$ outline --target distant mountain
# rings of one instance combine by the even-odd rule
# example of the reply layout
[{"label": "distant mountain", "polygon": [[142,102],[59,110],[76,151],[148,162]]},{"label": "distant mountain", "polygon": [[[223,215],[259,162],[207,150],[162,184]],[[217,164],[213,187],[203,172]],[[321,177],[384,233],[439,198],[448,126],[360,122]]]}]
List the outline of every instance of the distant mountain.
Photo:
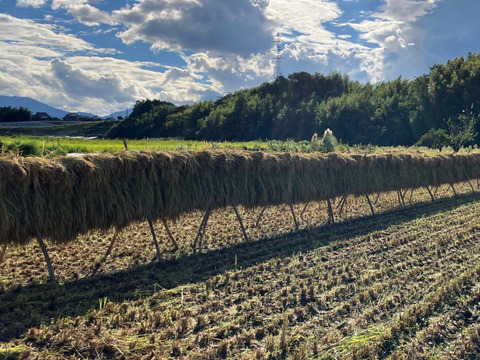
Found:
[{"label": "distant mountain", "polygon": [[53,117],[63,118],[68,112],[63,110],[58,109],[38,101],[31,98],[26,97],[8,96],[0,95],[0,107],[4,107],[8,106],[15,107],[23,107],[27,108],[34,114],[37,112],[45,112]]},{"label": "distant mountain", "polygon": [[102,116],[102,119],[105,119],[112,118],[116,120],[118,116],[125,118],[126,114],[126,111],[124,110],[120,111],[118,111],[110,114],[108,115]]},{"label": "distant mountain", "polygon": [[[8,96],[0,95],[0,107],[4,107],[8,106],[13,107],[23,107],[27,108],[34,114],[37,112],[44,112],[48,114],[53,117],[62,118],[70,112],[59,109],[53,107],[44,103],[38,101],[34,99],[27,97]],[[89,113],[77,112],[79,115],[92,117],[96,115]]]}]

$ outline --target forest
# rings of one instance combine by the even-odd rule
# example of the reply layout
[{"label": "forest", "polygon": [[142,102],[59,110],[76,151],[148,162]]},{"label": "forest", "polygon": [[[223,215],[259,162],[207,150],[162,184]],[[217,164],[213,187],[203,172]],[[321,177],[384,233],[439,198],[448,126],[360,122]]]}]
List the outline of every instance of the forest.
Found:
[{"label": "forest", "polygon": [[112,128],[106,135],[110,138],[138,138],[177,137],[193,140],[219,140],[238,141],[275,139],[309,140],[314,133],[322,134],[328,128],[332,129],[335,136],[345,144],[370,144],[383,146],[412,145],[416,144],[437,148],[451,145],[454,149],[480,144],[480,54],[470,53],[465,57],[458,57],[443,64],[431,66],[429,73],[410,80],[400,77],[394,80],[373,84],[369,83],[363,84],[339,73],[325,75],[302,72],[279,77],[274,81],[249,89],[241,90],[218,99],[180,106],[160,100],[142,100],[137,102],[130,116]]}]

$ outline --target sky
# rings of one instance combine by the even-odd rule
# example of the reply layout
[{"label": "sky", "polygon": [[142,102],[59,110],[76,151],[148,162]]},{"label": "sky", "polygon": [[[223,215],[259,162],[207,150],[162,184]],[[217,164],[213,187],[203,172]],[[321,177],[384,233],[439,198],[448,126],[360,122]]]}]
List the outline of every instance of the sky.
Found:
[{"label": "sky", "polygon": [[138,99],[158,99],[181,105],[217,98],[231,92],[274,80],[276,57],[280,56],[282,74],[286,76],[295,72],[348,74],[352,80],[375,83],[401,78],[411,79],[428,73],[431,66],[474,52],[480,53],[480,0],[114,0],[0,0],[0,95],[29,97],[67,111],[80,111],[103,115],[132,107]]}]

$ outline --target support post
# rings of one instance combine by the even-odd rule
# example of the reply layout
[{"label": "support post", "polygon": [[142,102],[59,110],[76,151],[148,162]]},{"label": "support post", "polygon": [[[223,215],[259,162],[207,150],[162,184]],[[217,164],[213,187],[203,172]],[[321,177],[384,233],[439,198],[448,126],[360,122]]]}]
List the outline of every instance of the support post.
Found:
[{"label": "support post", "polygon": [[[195,239],[193,245],[192,243],[192,247],[195,253],[197,247],[197,243],[202,236],[203,239],[203,235],[202,232],[206,227],[207,222],[210,214],[210,210],[207,210],[203,218],[199,228]],[[199,244],[200,246],[201,244],[201,240]]]},{"label": "support post", "polygon": [[150,216],[147,216],[147,221],[148,221],[152,236],[156,250],[156,255],[158,260],[160,261],[162,260],[162,256],[160,251],[159,246],[156,235],[154,227]]},{"label": "support post", "polygon": [[258,217],[256,222],[255,227],[259,227],[260,223],[260,221],[263,215],[265,210],[266,210],[267,206],[263,207]]},{"label": "support post", "polygon": [[5,243],[2,247],[0,251],[0,265],[3,262],[4,256],[6,252],[7,248],[7,243]]},{"label": "support post", "polygon": [[339,212],[339,215],[341,215],[343,211],[344,205],[346,204],[347,200],[347,195],[345,195],[341,204]]},{"label": "support post", "polygon": [[331,202],[329,198],[328,197],[327,202],[329,218],[329,223],[334,224],[335,222],[334,215]]},{"label": "support post", "polygon": [[429,186],[426,186],[426,188],[432,200],[432,202],[435,201],[435,198],[430,189]]},{"label": "support post", "polygon": [[340,208],[345,200],[346,196],[344,195],[339,202],[336,207],[337,210]]},{"label": "support post", "polygon": [[414,190],[412,187],[409,200],[409,204],[411,205],[412,203],[412,199]]},{"label": "support post", "polygon": [[305,221],[303,217],[304,213],[306,210],[309,204],[309,202],[307,202],[301,212],[300,217],[303,221]]},{"label": "support post", "polygon": [[467,181],[469,185],[470,186],[473,193],[475,193],[474,187],[473,186],[470,180],[468,178]]},{"label": "support post", "polygon": [[240,224],[243,235],[246,242],[248,242],[249,241],[248,236],[245,229],[242,219],[238,211],[238,209],[235,203],[233,203],[233,207],[238,220]]},{"label": "support post", "polygon": [[40,233],[37,223],[34,220],[33,225],[34,229],[37,239],[46,261],[47,267],[49,274],[50,282],[52,283],[56,283],[56,280],[51,260],[49,256],[48,251]]},{"label": "support post", "polygon": [[398,194],[399,200],[401,206],[406,207],[405,201],[402,193],[402,190],[398,190]]},{"label": "support post", "polygon": [[300,230],[299,229],[299,225],[297,220],[296,217],[293,207],[293,206],[290,201],[289,206],[292,213],[293,218],[295,223],[296,231]]},{"label": "support post", "polygon": [[370,207],[372,214],[372,215],[376,215],[375,214],[374,208],[369,197],[368,193],[365,194],[365,195]]},{"label": "support post", "polygon": [[455,198],[457,195],[457,193],[454,187],[453,183],[450,183],[450,185],[453,191]]},{"label": "support post", "polygon": [[162,222],[165,228],[170,239],[174,246],[174,251],[178,250],[178,248],[179,248],[177,243],[170,230],[167,221],[163,217]]},{"label": "support post", "polygon": [[116,228],[111,240],[106,252],[102,258],[99,262],[95,264],[95,267],[93,273],[94,275],[99,270],[101,266],[107,259],[111,253],[114,245],[118,236],[119,232]]}]

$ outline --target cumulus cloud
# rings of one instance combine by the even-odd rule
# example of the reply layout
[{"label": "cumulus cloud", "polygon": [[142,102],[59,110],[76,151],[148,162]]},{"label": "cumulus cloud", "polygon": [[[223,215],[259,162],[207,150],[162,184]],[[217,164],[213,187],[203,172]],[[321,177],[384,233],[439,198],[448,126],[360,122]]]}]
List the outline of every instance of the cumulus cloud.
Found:
[{"label": "cumulus cloud", "polygon": [[101,98],[107,101],[114,101],[120,103],[127,101],[134,101],[136,94],[135,88],[123,81],[121,77],[114,73],[110,72],[102,73],[85,71],[84,69],[76,68],[65,61],[58,59],[51,60],[51,69],[54,76],[60,83],[64,91],[70,95],[78,99],[93,98]]},{"label": "cumulus cloud", "polygon": [[110,14],[106,12],[100,10],[96,7],[89,4],[93,3],[94,4],[99,1],[77,0],[53,0],[52,5],[52,10],[64,9],[70,14],[79,22],[85,25],[90,26],[97,26],[103,24],[114,25],[115,22]]},{"label": "cumulus cloud", "polygon": [[126,25],[128,29],[118,35],[125,43],[129,44],[140,40],[152,44],[155,49],[159,50],[166,49],[175,51],[210,52],[217,54],[231,54],[245,57],[264,52],[271,47],[273,39],[272,25],[264,15],[260,8],[251,4],[250,0],[223,1],[209,0],[190,1],[186,0],[171,0],[167,1],[143,0],[132,6],[114,12],[116,19]]},{"label": "cumulus cloud", "polygon": [[48,1],[46,0],[17,0],[17,1],[16,5],[20,7],[32,7],[37,8],[42,6]]}]

